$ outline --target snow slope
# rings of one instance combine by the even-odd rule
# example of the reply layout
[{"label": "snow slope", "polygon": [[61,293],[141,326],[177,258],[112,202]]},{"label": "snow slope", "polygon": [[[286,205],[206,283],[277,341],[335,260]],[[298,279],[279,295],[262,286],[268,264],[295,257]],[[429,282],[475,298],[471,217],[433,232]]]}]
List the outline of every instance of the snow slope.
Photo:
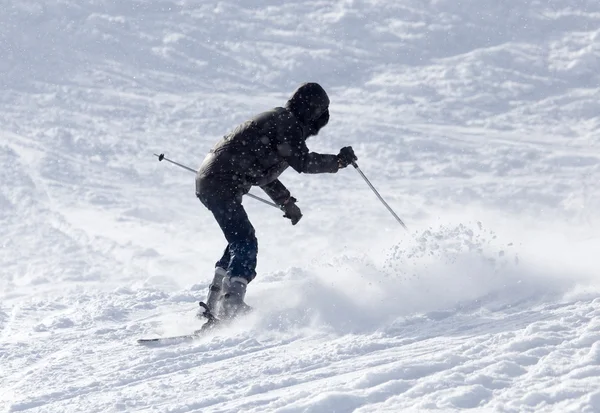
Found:
[{"label": "snow slope", "polygon": [[[7,1],[0,18],[0,411],[17,412],[390,412],[407,411],[600,412],[600,273],[598,223],[600,204],[600,5],[597,1],[385,0],[203,2],[160,0]],[[281,178],[299,200],[305,218],[294,228],[276,211],[250,199],[244,201],[260,239],[259,276],[250,286],[247,301],[258,310],[228,330],[194,342],[150,347],[137,345],[136,338],[186,333],[198,326],[193,317],[198,299],[203,299],[224,242],[217,225],[194,196],[193,174],[153,158],[156,152],[196,168],[216,139],[249,116],[284,102],[296,86],[303,81],[320,81],[331,96],[331,122],[310,144],[312,150],[334,153],[342,146],[353,145],[359,157],[359,165],[410,228],[406,233],[392,218],[353,169],[326,176],[302,176],[290,171]]]}]

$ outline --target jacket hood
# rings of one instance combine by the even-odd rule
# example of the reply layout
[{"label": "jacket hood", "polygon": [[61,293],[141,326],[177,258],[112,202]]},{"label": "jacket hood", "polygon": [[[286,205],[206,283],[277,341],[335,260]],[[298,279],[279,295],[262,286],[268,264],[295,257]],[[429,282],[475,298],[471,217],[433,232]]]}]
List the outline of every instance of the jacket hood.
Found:
[{"label": "jacket hood", "polygon": [[326,92],[318,83],[304,83],[296,90],[286,104],[286,108],[290,110],[298,120],[308,125],[309,124],[319,118],[328,108],[330,101]]}]

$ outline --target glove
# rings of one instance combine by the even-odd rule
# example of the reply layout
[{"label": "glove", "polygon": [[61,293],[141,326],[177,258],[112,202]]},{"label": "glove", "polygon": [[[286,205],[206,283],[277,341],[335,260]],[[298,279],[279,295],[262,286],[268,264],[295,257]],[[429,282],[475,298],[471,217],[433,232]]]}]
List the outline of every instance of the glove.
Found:
[{"label": "glove", "polygon": [[357,158],[351,146],[347,146],[349,147],[344,147],[342,148],[337,156],[338,160],[338,164],[340,168],[344,168],[351,164],[355,161],[357,160]]},{"label": "glove", "polygon": [[283,217],[291,220],[292,225],[296,225],[302,217],[301,209],[295,204],[297,200],[293,197],[291,197],[282,205],[281,209],[286,213]]}]

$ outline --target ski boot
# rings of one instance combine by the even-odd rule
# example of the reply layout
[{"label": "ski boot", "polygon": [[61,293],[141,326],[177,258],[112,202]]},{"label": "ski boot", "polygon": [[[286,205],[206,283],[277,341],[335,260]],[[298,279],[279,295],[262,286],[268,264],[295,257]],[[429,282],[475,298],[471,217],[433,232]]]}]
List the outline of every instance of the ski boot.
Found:
[{"label": "ski boot", "polygon": [[223,282],[223,292],[220,310],[218,314],[220,319],[227,320],[231,320],[237,316],[249,313],[252,309],[251,307],[244,303],[244,299],[246,292],[248,282],[245,278],[237,277],[231,277],[229,278],[225,278]]},{"label": "ski boot", "polygon": [[214,276],[212,282],[209,287],[206,303],[200,301],[200,308],[196,316],[201,319],[208,318],[210,321],[210,317],[206,315],[209,313],[214,318],[218,311],[218,306],[222,297],[223,283],[224,278],[227,274],[226,270],[216,266]]}]

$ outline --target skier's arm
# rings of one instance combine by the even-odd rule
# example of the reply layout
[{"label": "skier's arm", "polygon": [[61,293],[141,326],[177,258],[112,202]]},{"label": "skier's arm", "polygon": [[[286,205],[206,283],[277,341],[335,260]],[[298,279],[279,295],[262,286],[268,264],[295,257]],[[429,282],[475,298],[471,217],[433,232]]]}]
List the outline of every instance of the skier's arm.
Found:
[{"label": "skier's arm", "polygon": [[334,173],[339,170],[338,155],[320,154],[313,152],[309,152],[305,142],[301,137],[296,136],[279,144],[277,148],[279,153],[293,169],[300,173],[318,174],[319,173]]},{"label": "skier's arm", "polygon": [[275,203],[280,206],[284,205],[284,204],[290,197],[290,193],[284,185],[277,179],[267,184],[260,187],[270,198]]}]

